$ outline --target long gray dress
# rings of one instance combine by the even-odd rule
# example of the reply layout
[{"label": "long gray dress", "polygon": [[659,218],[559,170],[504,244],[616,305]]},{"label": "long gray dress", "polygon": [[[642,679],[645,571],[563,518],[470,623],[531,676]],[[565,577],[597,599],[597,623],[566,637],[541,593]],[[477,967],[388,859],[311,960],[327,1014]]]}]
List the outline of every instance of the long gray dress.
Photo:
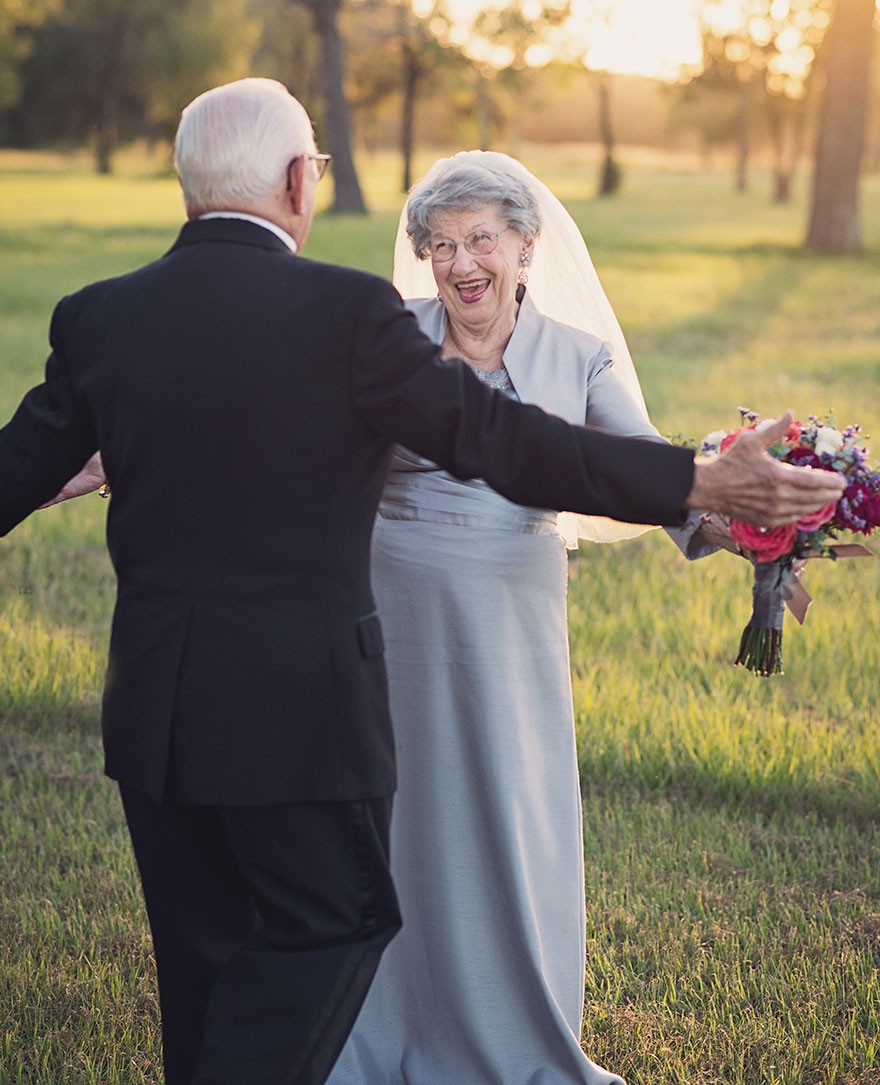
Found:
[{"label": "long gray dress", "polygon": [[[579,1044],[584,993],[585,917],[582,822],[570,680],[566,608],[567,560],[554,513],[513,505],[479,481],[462,482],[403,449],[397,451],[384,493],[373,544],[373,579],[385,636],[399,775],[392,830],[392,867],[404,915],[404,928],[388,949],[329,1085],[601,1085],[622,1081],[587,1059]],[[506,369],[487,377],[521,399],[622,432],[653,434],[616,381],[607,349],[600,341],[541,317],[525,297],[504,360]],[[446,319],[439,301],[410,302],[427,334],[441,342]]]}]

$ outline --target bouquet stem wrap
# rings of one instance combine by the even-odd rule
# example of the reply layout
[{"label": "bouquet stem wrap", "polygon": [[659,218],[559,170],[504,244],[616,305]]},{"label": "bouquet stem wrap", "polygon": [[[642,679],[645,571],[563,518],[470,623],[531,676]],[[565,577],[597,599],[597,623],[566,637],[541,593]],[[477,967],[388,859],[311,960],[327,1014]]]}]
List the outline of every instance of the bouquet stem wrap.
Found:
[{"label": "bouquet stem wrap", "polygon": [[757,563],[754,568],[753,600],[752,615],[743,632],[735,665],[741,665],[761,676],[784,673],[782,667],[782,638],[785,600],[790,591],[789,582],[795,579],[789,560]]}]

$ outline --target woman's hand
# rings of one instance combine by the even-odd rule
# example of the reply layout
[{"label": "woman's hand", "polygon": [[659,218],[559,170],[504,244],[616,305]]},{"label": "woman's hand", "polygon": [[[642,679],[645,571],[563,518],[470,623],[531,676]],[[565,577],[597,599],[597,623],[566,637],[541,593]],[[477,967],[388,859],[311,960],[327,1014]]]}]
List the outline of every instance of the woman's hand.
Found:
[{"label": "woman's hand", "polygon": [[58,503],[96,491],[107,483],[100,452],[96,452],[87,462],[77,475],[70,479],[55,497],[41,506],[39,508],[47,508]]}]

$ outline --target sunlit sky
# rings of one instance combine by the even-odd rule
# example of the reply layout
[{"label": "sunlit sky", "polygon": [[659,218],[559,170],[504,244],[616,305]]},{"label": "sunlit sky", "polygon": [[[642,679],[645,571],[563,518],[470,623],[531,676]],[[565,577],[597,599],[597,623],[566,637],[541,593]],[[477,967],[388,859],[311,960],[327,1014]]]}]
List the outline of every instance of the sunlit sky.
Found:
[{"label": "sunlit sky", "polygon": [[590,46],[586,51],[586,61],[591,68],[625,73],[674,78],[683,63],[697,64],[701,57],[700,37],[695,11],[695,0],[616,0],[610,5],[611,15],[609,26],[591,24],[576,1],[573,5],[575,16],[571,30]]},{"label": "sunlit sky", "polygon": [[[609,12],[608,25],[601,25],[590,19],[589,14],[596,6],[593,0],[571,0],[575,15],[566,30],[565,38],[556,44],[555,53],[568,53],[567,59],[582,58],[590,68],[671,79],[677,76],[682,65],[697,65],[701,57],[697,11],[702,6],[699,0],[605,0],[604,6]],[[460,25],[458,39],[461,44],[468,38],[466,27],[480,8],[500,5],[497,0],[447,0],[447,8]],[[735,24],[741,0],[722,0],[718,27],[723,27],[725,8],[730,11],[730,26]],[[499,65],[507,61],[502,53],[471,47],[474,53]],[[535,46],[527,59],[534,64],[545,63],[550,57],[547,48]],[[416,11],[425,11],[431,7],[431,0],[412,0]],[[524,4],[539,6],[539,0],[524,0]]]}]

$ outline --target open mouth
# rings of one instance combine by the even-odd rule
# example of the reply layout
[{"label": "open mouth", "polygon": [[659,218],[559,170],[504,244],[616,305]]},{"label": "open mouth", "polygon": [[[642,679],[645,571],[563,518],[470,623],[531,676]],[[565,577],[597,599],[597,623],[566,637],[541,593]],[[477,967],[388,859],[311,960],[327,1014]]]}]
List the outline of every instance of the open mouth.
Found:
[{"label": "open mouth", "polygon": [[465,304],[472,304],[479,301],[484,296],[490,285],[490,281],[487,277],[475,280],[471,280],[456,284],[455,288],[458,292],[461,299]]}]

